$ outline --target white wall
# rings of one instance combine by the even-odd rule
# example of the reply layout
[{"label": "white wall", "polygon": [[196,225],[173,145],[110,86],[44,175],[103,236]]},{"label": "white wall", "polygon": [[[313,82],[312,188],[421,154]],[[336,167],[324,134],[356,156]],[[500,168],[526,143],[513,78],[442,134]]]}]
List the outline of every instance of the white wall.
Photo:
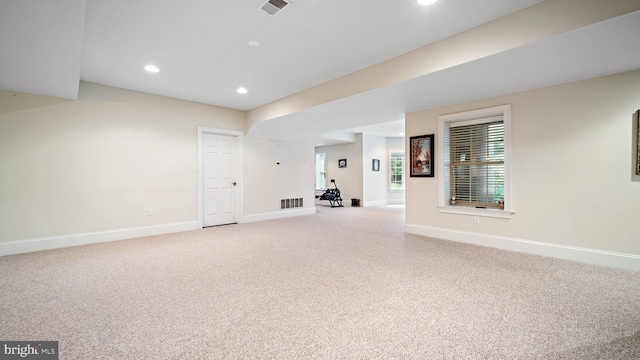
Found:
[{"label": "white wall", "polygon": [[[389,164],[387,146],[387,138],[368,134],[363,134],[363,201],[363,206],[370,206],[383,205],[387,203]],[[372,171],[372,159],[380,159],[380,171]]]},{"label": "white wall", "polygon": [[[386,154],[387,160],[387,169],[389,169],[388,163],[392,153],[406,153],[405,146],[405,139],[400,137],[387,137],[387,143],[388,153]],[[387,202],[390,204],[405,204],[405,190],[387,190]],[[405,169],[404,174],[406,180],[407,174]],[[387,189],[390,187],[387,181]],[[389,177],[389,175],[386,176]]]},{"label": "white wall", "polygon": [[[330,187],[329,179],[335,178],[341,190],[345,205],[351,204],[351,198],[357,198],[361,200],[361,206],[375,206],[389,203],[404,204],[404,191],[389,191],[389,160],[391,152],[405,152],[404,138],[388,138],[366,134],[357,134],[355,143],[316,147],[315,153],[326,153],[328,165],[327,174],[327,183]],[[337,161],[342,158],[348,158],[348,169],[337,169]],[[376,172],[372,171],[372,159],[380,159],[380,171]],[[355,163],[351,159],[357,159]],[[320,200],[319,204],[324,203]]]},{"label": "white wall", "polygon": [[[198,207],[197,170],[197,126],[245,131],[246,113],[239,111],[167,98],[88,83],[81,83],[78,102],[39,96],[0,91],[0,212],[0,255],[8,247],[20,243],[33,243],[31,250],[159,233],[197,226]],[[313,146],[245,138],[244,199],[246,210],[252,215],[277,211],[281,197],[304,197],[308,208],[313,202]],[[284,165],[277,169],[270,163],[278,158]],[[152,209],[153,215],[147,217],[147,209]]]},{"label": "white wall", "polygon": [[[437,134],[437,116],[506,104],[512,104],[513,196],[515,215],[510,219],[481,218],[480,224],[474,224],[472,216],[445,214],[438,212],[438,178],[407,178],[406,226],[418,232],[454,237],[471,237],[479,235],[480,242],[522,240],[557,245],[556,250],[573,248],[590,249],[601,251],[640,255],[640,183],[630,181],[632,115],[640,106],[640,71],[617,75],[546,88],[408,114],[406,118],[406,137],[432,133]],[[437,163],[436,171],[442,171],[442,163]],[[441,141],[441,137],[436,135],[435,142]]]},{"label": "white wall", "polygon": [[[244,137],[244,177],[245,181],[244,194],[244,212],[246,216],[256,215],[268,213],[280,212],[280,199],[304,198],[304,208],[314,209],[315,158],[313,145],[307,144],[248,137]],[[278,161],[280,165],[274,165]]]},{"label": "white wall", "polygon": [[[326,153],[327,169],[327,187],[332,189],[333,185],[329,182],[334,178],[341,192],[341,196],[344,200],[343,204],[349,207],[352,198],[361,199],[361,206],[363,197],[363,173],[362,134],[358,134],[354,143],[317,147],[315,149],[315,153]],[[347,159],[347,168],[338,168],[338,159]],[[321,203],[329,203],[325,201]]]}]

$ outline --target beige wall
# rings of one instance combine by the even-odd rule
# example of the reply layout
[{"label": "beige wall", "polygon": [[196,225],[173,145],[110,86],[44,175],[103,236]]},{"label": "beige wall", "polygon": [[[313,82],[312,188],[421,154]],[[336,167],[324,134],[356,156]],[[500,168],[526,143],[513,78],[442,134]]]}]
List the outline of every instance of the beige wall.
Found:
[{"label": "beige wall", "polygon": [[[70,101],[4,91],[0,92],[0,244],[35,239],[153,227],[197,221],[198,211],[197,166],[198,126],[245,131],[246,116],[244,112],[81,82],[79,101]],[[304,197],[308,204],[313,203],[313,147],[245,137],[244,202],[250,214],[273,212],[282,197]],[[285,165],[277,169],[269,164],[276,158],[283,160]],[[147,209],[152,209],[153,215],[147,217]]]},{"label": "beige wall", "polygon": [[[438,178],[407,178],[406,209],[407,224],[455,231],[481,234],[631,254],[640,254],[640,183],[632,182],[630,177],[632,115],[640,106],[640,71],[578,82],[408,114],[406,118],[406,137],[435,133],[436,146],[441,137],[437,132],[437,116],[506,104],[512,104],[512,164],[514,215],[510,220],[482,218],[480,224],[474,224],[471,216],[443,214],[438,211]],[[437,163],[436,172],[442,171],[442,163]]]}]

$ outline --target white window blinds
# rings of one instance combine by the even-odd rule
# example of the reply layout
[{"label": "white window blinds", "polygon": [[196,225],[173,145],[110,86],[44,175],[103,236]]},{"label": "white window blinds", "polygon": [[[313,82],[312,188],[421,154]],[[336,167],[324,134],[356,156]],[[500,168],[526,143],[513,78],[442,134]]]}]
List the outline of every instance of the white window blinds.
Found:
[{"label": "white window blinds", "polygon": [[480,208],[500,208],[499,202],[504,198],[505,181],[504,130],[504,124],[502,116],[450,123],[449,134],[449,185],[450,195],[456,199],[457,205],[462,206],[470,206]]}]

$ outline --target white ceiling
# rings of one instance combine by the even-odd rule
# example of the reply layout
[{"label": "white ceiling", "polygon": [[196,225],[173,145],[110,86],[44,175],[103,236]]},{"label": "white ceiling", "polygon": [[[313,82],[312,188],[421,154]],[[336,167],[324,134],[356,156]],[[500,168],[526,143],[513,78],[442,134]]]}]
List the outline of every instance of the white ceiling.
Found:
[{"label": "white ceiling", "polygon": [[[235,0],[221,1],[199,0],[19,0],[0,0],[0,89],[77,99],[78,79],[96,83],[242,110],[248,110],[423,46],[536,3],[541,0],[443,0],[429,7],[422,7],[413,0],[384,1],[378,0],[295,0],[274,17],[258,9],[264,0]],[[157,74],[146,73],[142,68],[151,62],[162,70]],[[242,96],[235,91],[238,86],[249,88],[249,94]],[[249,46],[249,40],[258,40],[262,45],[256,48]]]},{"label": "white ceiling", "polygon": [[[380,0],[295,0],[274,17],[258,9],[264,0],[207,1],[203,0],[0,0],[0,89],[71,99],[77,99],[80,80],[241,110],[249,110],[421,47],[534,4],[541,0],[441,0],[428,7],[419,6],[415,0],[384,1]],[[363,131],[386,136],[396,136],[402,129],[404,113],[489,96],[640,68],[640,41],[632,35],[640,33],[638,14],[634,13],[510,51],[405,82],[329,103],[259,124],[251,135],[311,142],[318,144],[349,141],[348,132]],[[142,68],[151,63],[161,68],[158,74],[147,73]],[[245,86],[250,93],[240,96],[234,89]],[[260,41],[260,47],[249,47],[249,40]],[[443,83],[447,85],[447,92],[441,91]]]},{"label": "white ceiling", "polygon": [[[575,30],[528,45],[403,82],[328,103],[257,124],[251,135],[292,141],[301,140],[321,145],[337,144],[353,140],[346,133],[357,131],[392,137],[401,130],[398,126],[406,113],[559,84],[640,69],[640,11],[632,13]],[[383,124],[391,126],[386,134],[372,132],[367,129],[380,130],[377,126],[368,124]],[[285,133],[280,129],[289,129]]]},{"label": "white ceiling", "polygon": [[62,0],[58,1],[36,0],[17,1],[9,0],[0,0],[0,89],[76,100],[78,93],[83,46],[83,33],[85,14],[84,0]]}]

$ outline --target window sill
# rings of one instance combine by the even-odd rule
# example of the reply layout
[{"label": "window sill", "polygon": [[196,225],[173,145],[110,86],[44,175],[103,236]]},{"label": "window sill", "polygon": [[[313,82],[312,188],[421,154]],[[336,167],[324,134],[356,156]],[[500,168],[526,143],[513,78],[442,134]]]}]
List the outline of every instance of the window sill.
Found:
[{"label": "window sill", "polygon": [[481,209],[469,207],[461,206],[438,206],[440,213],[445,213],[476,216],[489,217],[497,218],[510,219],[515,212],[506,210],[490,209]]}]

